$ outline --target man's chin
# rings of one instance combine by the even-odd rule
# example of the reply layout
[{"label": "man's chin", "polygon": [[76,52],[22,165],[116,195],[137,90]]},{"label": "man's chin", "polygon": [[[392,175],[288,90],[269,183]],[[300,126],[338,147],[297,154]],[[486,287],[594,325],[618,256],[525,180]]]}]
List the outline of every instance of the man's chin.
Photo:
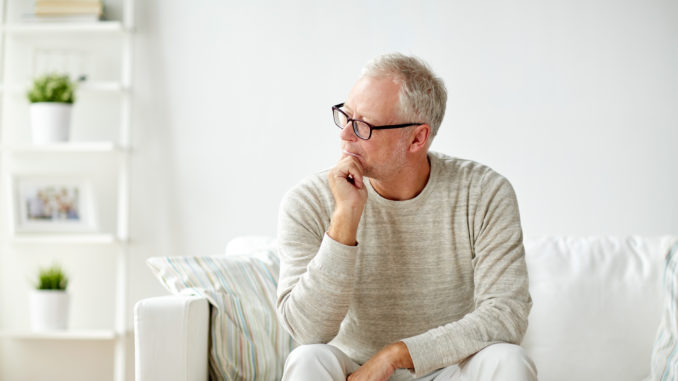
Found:
[{"label": "man's chin", "polygon": [[363,177],[367,177],[368,178],[374,179],[374,174],[371,168],[364,166],[363,165],[364,174],[363,172]]}]

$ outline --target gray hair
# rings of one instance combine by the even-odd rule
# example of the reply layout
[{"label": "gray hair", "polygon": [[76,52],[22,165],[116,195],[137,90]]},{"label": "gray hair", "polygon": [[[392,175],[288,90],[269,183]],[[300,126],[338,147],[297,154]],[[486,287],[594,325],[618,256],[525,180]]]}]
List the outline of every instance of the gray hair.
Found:
[{"label": "gray hair", "polygon": [[389,76],[401,84],[399,99],[401,117],[412,118],[406,122],[420,122],[429,124],[431,128],[430,140],[435,137],[442,122],[445,112],[447,97],[447,92],[443,80],[435,75],[429,66],[422,60],[414,56],[407,56],[400,53],[392,53],[379,56],[368,62],[362,71],[362,76],[376,77]]}]

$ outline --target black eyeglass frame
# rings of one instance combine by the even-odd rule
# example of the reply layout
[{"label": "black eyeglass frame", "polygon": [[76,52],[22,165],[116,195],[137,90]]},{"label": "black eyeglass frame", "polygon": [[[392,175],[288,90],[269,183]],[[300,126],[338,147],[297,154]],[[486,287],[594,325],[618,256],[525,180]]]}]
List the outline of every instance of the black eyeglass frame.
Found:
[{"label": "black eyeglass frame", "polygon": [[[395,129],[425,124],[423,123],[410,123],[391,125],[375,126],[363,120],[350,118],[347,114],[340,109],[344,105],[343,101],[342,103],[332,106],[333,118],[335,123],[339,128],[343,130],[346,126],[340,126],[338,122],[334,116],[335,111],[338,111],[346,117],[347,122],[351,122],[352,127],[354,132],[357,137],[363,140],[370,140],[373,130],[391,129]],[[370,129],[368,137],[364,138],[359,135],[358,130],[358,126],[356,122],[360,122],[366,124]]]}]

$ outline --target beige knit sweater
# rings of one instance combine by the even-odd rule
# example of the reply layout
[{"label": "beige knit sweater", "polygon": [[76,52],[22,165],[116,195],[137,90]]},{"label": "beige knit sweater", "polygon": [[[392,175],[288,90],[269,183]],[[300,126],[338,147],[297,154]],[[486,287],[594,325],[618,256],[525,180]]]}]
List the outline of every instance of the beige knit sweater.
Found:
[{"label": "beige knit sweater", "polygon": [[357,234],[358,246],[352,247],[338,243],[326,234],[335,204],[327,181],[327,171],[309,177],[287,193],[282,202],[279,216],[278,239],[281,262],[277,306],[279,320],[299,344],[331,343],[361,365],[387,344],[403,340],[410,352],[417,377],[458,362],[491,344],[500,342],[519,343],[525,332],[531,304],[517,201],[512,187],[506,179],[491,169],[478,163],[430,152],[431,172],[427,185],[417,197],[404,201],[392,201],[379,196],[367,181],[368,196]]}]

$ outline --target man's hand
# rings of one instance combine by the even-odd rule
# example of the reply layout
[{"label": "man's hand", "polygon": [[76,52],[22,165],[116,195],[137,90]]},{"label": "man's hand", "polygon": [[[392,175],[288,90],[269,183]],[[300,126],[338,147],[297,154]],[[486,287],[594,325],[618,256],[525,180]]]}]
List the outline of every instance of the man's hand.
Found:
[{"label": "man's hand", "polygon": [[336,166],[330,170],[328,177],[330,188],[335,201],[335,208],[328,233],[330,237],[337,241],[347,245],[355,245],[357,228],[367,199],[367,192],[363,180],[363,175],[364,171],[360,162],[357,158],[346,155],[340,159]]},{"label": "man's hand", "polygon": [[398,342],[385,347],[371,358],[356,371],[347,377],[347,381],[386,381],[392,376],[396,369],[403,368],[413,369],[412,360],[406,345],[402,342]]}]

